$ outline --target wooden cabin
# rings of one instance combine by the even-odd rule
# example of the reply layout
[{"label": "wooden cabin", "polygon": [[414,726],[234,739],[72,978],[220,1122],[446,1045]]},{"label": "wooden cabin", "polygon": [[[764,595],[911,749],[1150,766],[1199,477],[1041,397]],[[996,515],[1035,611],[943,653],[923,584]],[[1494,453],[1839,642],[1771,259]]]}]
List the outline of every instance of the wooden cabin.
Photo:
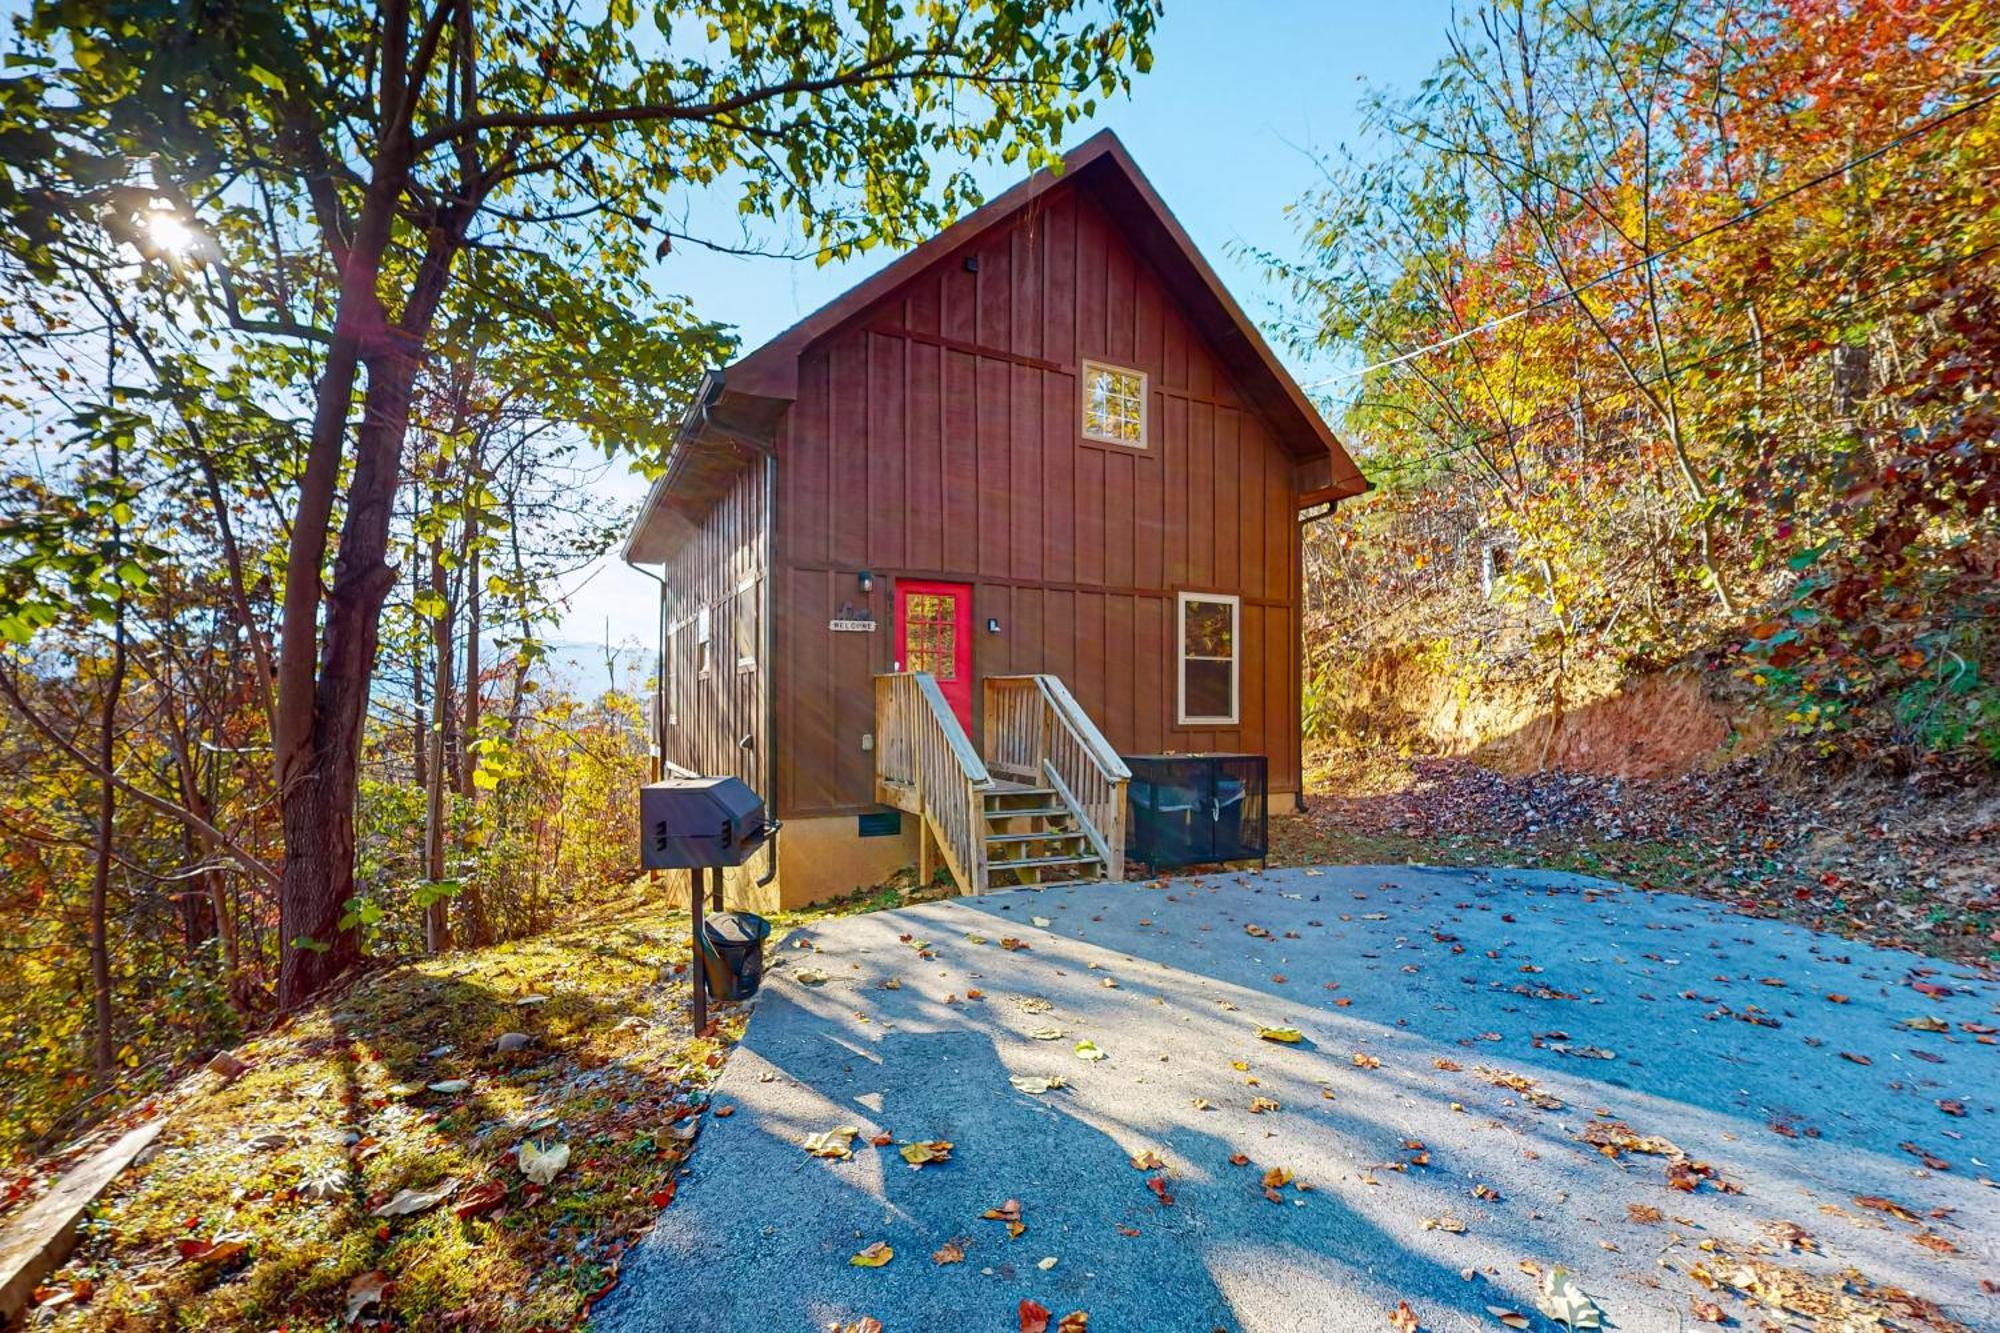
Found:
[{"label": "wooden cabin", "polygon": [[1106,131],[935,236],[773,340],[707,378],[625,548],[628,561],[661,569],[658,743],[664,771],[737,775],[762,794],[784,826],[774,851],[736,874],[734,898],[765,909],[851,892],[910,864],[946,867],[964,889],[1121,873],[1125,753],[1236,751],[1266,754],[1273,811],[1291,809],[1301,789],[1300,522],[1368,484],[1114,136]]}]

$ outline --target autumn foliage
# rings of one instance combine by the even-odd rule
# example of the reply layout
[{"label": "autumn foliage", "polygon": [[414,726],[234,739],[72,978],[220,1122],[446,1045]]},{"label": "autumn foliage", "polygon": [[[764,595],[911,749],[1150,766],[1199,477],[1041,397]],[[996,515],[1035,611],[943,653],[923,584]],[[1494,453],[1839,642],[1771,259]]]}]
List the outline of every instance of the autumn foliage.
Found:
[{"label": "autumn foliage", "polygon": [[1392,638],[1428,642],[1457,665],[1535,674],[1552,683],[1590,659],[1644,667],[1687,657],[1733,669],[1795,729],[1858,750],[2000,752],[1999,697],[1991,663],[2000,443],[1996,443],[1995,315],[2000,312],[2000,110],[1991,43],[2000,12],[1989,0],[1945,4],[1778,0],[1561,7],[1516,0],[1485,7],[1458,28],[1451,53],[1413,96],[1372,101],[1380,150],[1325,160],[1326,184],[1298,206],[1306,258],[1271,261],[1300,300],[1302,345],[1334,354],[1331,392],[1380,492],[1314,528],[1308,573],[1326,614],[1315,658],[1331,672]]}]

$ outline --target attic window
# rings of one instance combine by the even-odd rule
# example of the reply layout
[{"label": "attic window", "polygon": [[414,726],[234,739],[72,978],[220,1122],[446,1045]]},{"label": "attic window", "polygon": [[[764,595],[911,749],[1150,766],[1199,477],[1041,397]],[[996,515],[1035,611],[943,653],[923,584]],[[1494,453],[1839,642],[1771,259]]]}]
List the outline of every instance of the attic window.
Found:
[{"label": "attic window", "polygon": [[1090,440],[1139,448],[1147,447],[1146,430],[1147,376],[1141,371],[1086,361],[1083,365],[1082,435]]}]

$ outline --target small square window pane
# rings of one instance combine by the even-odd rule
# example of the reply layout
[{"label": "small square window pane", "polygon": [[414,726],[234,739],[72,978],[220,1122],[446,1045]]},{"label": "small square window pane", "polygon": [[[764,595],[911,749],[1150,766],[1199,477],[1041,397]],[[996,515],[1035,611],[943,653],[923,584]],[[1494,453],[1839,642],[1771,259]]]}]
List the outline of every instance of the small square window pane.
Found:
[{"label": "small square window pane", "polygon": [[1091,437],[1144,446],[1144,377],[1142,373],[1092,365],[1086,367],[1084,429]]}]

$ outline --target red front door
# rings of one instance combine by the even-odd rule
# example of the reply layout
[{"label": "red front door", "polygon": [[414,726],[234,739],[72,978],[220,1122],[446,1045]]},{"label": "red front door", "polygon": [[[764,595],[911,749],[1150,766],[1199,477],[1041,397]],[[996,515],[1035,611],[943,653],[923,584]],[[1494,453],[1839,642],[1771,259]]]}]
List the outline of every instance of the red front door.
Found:
[{"label": "red front door", "polygon": [[931,673],[969,737],[972,731],[972,588],[965,584],[898,579],[896,598],[896,653],[900,670]]}]

